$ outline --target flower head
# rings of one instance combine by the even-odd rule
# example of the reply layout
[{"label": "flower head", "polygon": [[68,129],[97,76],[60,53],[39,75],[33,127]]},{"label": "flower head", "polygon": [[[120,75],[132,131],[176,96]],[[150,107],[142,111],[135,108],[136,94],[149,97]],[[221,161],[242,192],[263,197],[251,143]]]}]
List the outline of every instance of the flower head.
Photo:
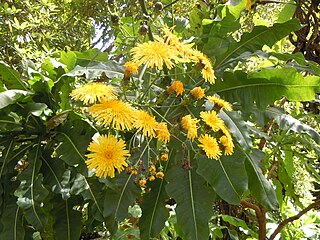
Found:
[{"label": "flower head", "polygon": [[190,58],[194,59],[192,60],[199,63],[200,64],[201,64],[202,69],[201,71],[202,75],[205,80],[205,81],[209,81],[212,84],[216,83],[215,82],[215,77],[214,72],[211,61],[210,60],[206,55],[201,52],[197,50],[193,50],[193,56]]},{"label": "flower head", "polygon": [[137,63],[137,65],[146,64],[148,64],[148,67],[155,67],[162,71],[163,68],[163,64],[167,64],[166,65],[170,70],[173,66],[172,60],[179,61],[179,56],[178,58],[179,53],[176,49],[163,42],[154,41],[150,41],[140,44],[136,47],[131,50],[133,57],[132,55],[133,62]]},{"label": "flower head", "polygon": [[205,91],[206,90],[200,87],[196,87],[194,88],[190,91],[192,96],[196,99],[199,100],[197,99],[202,99],[205,95],[204,93]]},{"label": "flower head", "polygon": [[142,135],[145,136],[155,137],[156,135],[156,130],[158,126],[158,124],[154,117],[152,116],[147,112],[141,110],[137,110],[134,116],[134,127],[137,128],[138,131],[142,131]]},{"label": "flower head", "polygon": [[110,85],[106,85],[102,83],[87,83],[81,87],[74,90],[70,93],[70,95],[74,100],[78,100],[82,101],[86,105],[95,103],[99,102],[103,102],[109,100],[118,98],[117,97],[117,92],[116,88]]},{"label": "flower head", "polygon": [[217,140],[213,137],[207,134],[203,134],[205,135],[201,135],[198,139],[201,144],[199,144],[197,145],[203,149],[201,150],[204,150],[208,158],[212,158],[218,160],[219,159],[221,155],[221,151],[218,144]]},{"label": "flower head", "polygon": [[234,145],[232,139],[233,138],[228,137],[225,135],[224,135],[220,137],[220,142],[224,148],[225,154],[226,155],[232,155],[234,150]]},{"label": "flower head", "polygon": [[131,74],[131,75],[135,73],[138,73],[138,69],[139,65],[138,67],[137,63],[130,61],[128,62],[126,62],[125,65],[125,72],[126,70],[127,74]]},{"label": "flower head", "polygon": [[112,178],[115,176],[115,168],[119,173],[128,165],[125,158],[130,156],[129,151],[125,149],[125,142],[121,139],[118,140],[115,136],[109,135],[102,135],[98,137],[96,142],[94,141],[89,144],[88,149],[92,153],[87,154],[88,160],[85,160],[89,170],[95,170],[97,176],[101,178],[102,176],[105,178],[108,176]]},{"label": "flower head", "polygon": [[105,126],[109,126],[110,125],[118,130],[125,130],[123,129],[131,130],[133,126],[132,127],[133,121],[132,116],[133,116],[136,110],[134,109],[128,104],[120,100],[109,100],[111,101],[107,101],[100,104],[96,104],[88,108],[89,113],[93,115],[101,124]]},{"label": "flower head", "polygon": [[158,123],[156,127],[156,134],[158,139],[166,143],[168,143],[170,140],[170,133],[169,131],[166,123]]},{"label": "flower head", "polygon": [[200,115],[203,120],[207,125],[211,127],[213,131],[217,131],[221,129],[221,128],[224,124],[223,120],[217,116],[217,113],[214,110],[210,111],[200,112]]},{"label": "flower head", "polygon": [[222,108],[226,109],[228,111],[232,111],[232,108],[230,103],[216,96],[208,96],[207,98],[209,102],[213,103],[217,105]]},{"label": "flower head", "polygon": [[181,125],[182,129],[187,130],[187,138],[194,140],[194,138],[198,136],[197,133],[197,124],[199,121],[200,120],[191,117],[191,115],[187,115],[183,117],[182,117],[181,121]]},{"label": "flower head", "polygon": [[172,30],[167,27],[165,27],[164,30],[165,35],[164,38],[164,43],[165,43],[175,48],[183,58],[182,62],[189,62],[189,56],[193,49],[192,48],[193,44],[187,44],[182,42],[182,39],[173,34]]},{"label": "flower head", "polygon": [[162,155],[161,153],[160,159],[163,161],[167,161],[168,159],[168,153],[163,153]]},{"label": "flower head", "polygon": [[163,179],[164,175],[164,173],[162,172],[157,172],[156,175],[157,178]]},{"label": "flower head", "polygon": [[182,82],[180,81],[174,81],[171,85],[167,90],[168,93],[176,92],[176,96],[181,95],[182,95],[183,91],[184,91],[184,87]]}]

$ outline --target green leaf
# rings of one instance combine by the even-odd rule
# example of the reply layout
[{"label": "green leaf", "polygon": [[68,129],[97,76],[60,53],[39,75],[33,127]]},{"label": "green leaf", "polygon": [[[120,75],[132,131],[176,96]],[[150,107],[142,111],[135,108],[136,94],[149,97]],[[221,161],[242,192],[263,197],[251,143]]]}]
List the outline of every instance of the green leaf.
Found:
[{"label": "green leaf", "polygon": [[278,41],[287,36],[293,31],[299,30],[301,27],[300,23],[298,19],[293,19],[284,23],[276,23],[272,27],[258,26],[254,27],[250,33],[244,33],[240,41],[238,42],[231,42],[228,49],[224,54],[216,56],[215,68],[219,67],[226,63],[227,61],[240,55],[245,52],[254,52],[258,50],[261,50],[264,45],[271,47]]},{"label": "green leaf", "polygon": [[209,235],[209,231],[208,222],[213,213],[212,208],[212,203],[216,200],[216,196],[212,190],[206,184],[203,178],[196,173],[195,164],[192,164],[193,170],[185,170],[180,166],[175,166],[168,170],[166,175],[166,179],[168,182],[166,189],[168,195],[174,199],[177,204],[176,208],[177,224],[184,234],[183,239],[188,239],[199,240],[208,239]]},{"label": "green leaf", "polygon": [[109,231],[113,234],[117,231],[117,222],[123,220],[127,217],[128,211],[128,207],[134,204],[135,200],[139,197],[141,193],[141,189],[135,184],[133,180],[133,176],[126,173],[127,172],[122,172],[121,174],[117,175],[114,179],[110,180],[112,185],[106,190],[105,195],[103,215],[107,220],[107,226]]},{"label": "green leaf", "polygon": [[252,140],[249,134],[249,132],[247,128],[247,125],[242,118],[240,114],[240,113],[234,111],[230,112],[226,111],[220,111],[219,113],[219,117],[221,117],[224,121],[238,144],[245,150],[249,150],[252,146]]},{"label": "green leaf", "polygon": [[2,216],[1,214],[1,219],[0,224],[1,222],[0,233],[0,239],[20,240],[25,239],[25,230],[23,224],[23,219],[22,212],[21,208],[18,207],[13,199],[11,199],[10,203],[4,207],[4,210]]},{"label": "green leaf", "polygon": [[261,162],[264,157],[264,153],[257,149],[253,149],[252,153],[250,154],[244,151],[244,154],[247,156],[245,164],[246,164],[246,169],[248,176],[249,184],[248,182],[249,189],[251,193],[255,198],[269,209],[274,210],[278,208],[278,204],[275,191],[272,185],[263,174],[261,168]]},{"label": "green leaf", "polygon": [[274,119],[275,119],[281,129],[285,130],[289,130],[299,134],[306,134],[319,144],[320,144],[320,134],[313,128],[305,124],[291,116],[291,115],[287,114],[281,109],[273,107],[270,107],[265,110],[266,117],[267,116]]},{"label": "green leaf", "polygon": [[0,62],[0,74],[1,78],[4,82],[7,88],[10,89],[28,90],[28,89],[25,83],[20,79],[20,75],[19,72],[9,67],[9,66],[2,62]]},{"label": "green leaf", "polygon": [[306,60],[304,56],[301,52],[293,53],[295,54],[287,53],[283,53],[271,52],[269,54],[283,61],[293,60],[299,65],[297,66],[294,64],[290,64],[292,65],[298,69],[300,69],[304,71],[308,71],[315,75],[320,75],[320,65],[315,62],[308,60]]},{"label": "green leaf", "polygon": [[231,156],[222,156],[219,161],[210,159],[203,155],[198,155],[197,158],[198,162],[198,166],[197,173],[201,175],[206,181],[208,181],[216,193],[224,200],[231,204],[238,205],[240,204],[241,195],[248,189],[248,180],[247,176],[244,162],[245,160],[245,156],[237,146],[233,155]]},{"label": "green leaf", "polygon": [[295,68],[281,68],[279,69],[263,69],[259,72],[247,74],[241,71],[237,71],[233,73],[229,72],[225,72],[223,79],[223,81],[218,81],[207,93],[216,92],[230,102],[236,102],[240,103],[244,110],[251,110],[255,102],[257,107],[261,109],[265,108],[268,104],[272,104],[276,100],[280,99],[285,95],[289,101],[304,101],[313,100],[315,97],[315,93],[320,92],[320,77],[314,76],[309,76],[303,77],[302,74],[297,72]]},{"label": "green leaf", "polygon": [[17,204],[20,207],[24,210],[24,215],[30,225],[31,224],[37,231],[43,231],[47,221],[47,218],[43,210],[43,204],[47,195],[48,195],[48,190],[42,185],[43,179],[43,175],[38,173],[41,166],[40,155],[41,148],[39,143],[29,152],[28,156],[28,160],[29,166],[17,177],[20,181],[20,185],[13,194],[18,197]]},{"label": "green leaf", "polygon": [[[44,182],[45,186],[53,192],[56,193],[61,194],[63,200],[69,199],[70,195],[70,188],[68,178],[70,178],[70,170],[66,170],[63,162],[59,161],[59,159],[53,159],[50,155],[46,154],[46,156],[41,158],[43,162],[41,170],[44,174]],[[67,176],[67,182],[65,183],[66,178]]]},{"label": "green leaf", "polygon": [[247,223],[243,220],[232,216],[226,215],[221,215],[223,221],[227,222],[234,226],[238,227],[242,227],[241,228],[248,231],[250,235],[250,236],[258,238],[258,234],[254,231],[248,227]]},{"label": "green leaf", "polygon": [[104,74],[109,78],[122,78],[123,76],[124,71],[124,67],[119,65],[117,62],[113,61],[109,61],[105,63],[100,63],[92,64],[88,66],[84,67],[77,65],[74,69],[67,73],[62,76],[80,76],[84,75],[88,79],[95,79],[101,76]]},{"label": "green leaf", "polygon": [[76,64],[82,66],[86,66],[90,63],[95,62],[109,62],[108,53],[104,52],[102,52],[98,49],[94,48],[95,49],[88,49],[87,51],[81,52],[76,51],[72,52],[75,53],[77,58]]},{"label": "green leaf", "polygon": [[81,220],[82,214],[78,211],[77,211],[72,208],[76,205],[72,203],[72,199],[67,199],[69,200],[59,201],[55,201],[56,205],[55,203],[52,213],[55,218],[55,222],[53,227],[54,229],[54,234],[56,239],[74,240],[78,240],[80,236],[81,232],[81,225],[82,227]]},{"label": "green leaf", "polygon": [[23,97],[31,94],[31,92],[29,92],[21,90],[8,90],[4,92],[1,92],[0,95],[0,109],[4,108],[9,105],[14,103],[19,100],[23,98]]},{"label": "green leaf", "polygon": [[148,193],[145,193],[143,202],[141,206],[142,211],[142,215],[139,221],[140,235],[142,240],[148,240],[158,235],[164,227],[165,223],[169,216],[169,212],[165,205],[165,201],[168,197],[165,189],[166,183],[164,179],[157,179],[153,182],[148,183],[148,187],[152,190]]},{"label": "green leaf", "polygon": [[77,165],[79,169],[86,169],[85,163],[85,159],[84,154],[86,153],[88,145],[94,133],[94,131],[90,125],[86,122],[80,119],[75,120],[68,120],[66,123],[58,132],[56,139],[59,144],[56,151],[60,158],[68,164],[68,165],[75,166]]},{"label": "green leaf", "polygon": [[104,190],[105,186],[104,184],[99,182],[97,178],[88,178],[88,179],[84,176],[82,174],[78,173],[75,178],[74,183],[71,189],[70,193],[74,195],[79,195],[81,194],[83,196],[84,200],[90,200],[89,202],[89,206],[88,206],[91,211],[91,215],[97,220],[102,222],[104,221],[103,212],[103,206],[105,194]]}]

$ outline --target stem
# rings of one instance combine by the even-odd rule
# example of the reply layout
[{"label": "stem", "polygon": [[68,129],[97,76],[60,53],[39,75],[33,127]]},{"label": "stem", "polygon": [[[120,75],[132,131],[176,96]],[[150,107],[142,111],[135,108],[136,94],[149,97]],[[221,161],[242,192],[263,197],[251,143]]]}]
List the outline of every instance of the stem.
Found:
[{"label": "stem", "polygon": [[293,221],[298,219],[303,215],[312,209],[317,207],[320,206],[320,200],[316,200],[315,202],[311,204],[296,215],[288,218],[284,220],[280,223],[276,229],[272,234],[269,239],[270,240],[276,239],[275,238],[288,223],[293,222]]}]

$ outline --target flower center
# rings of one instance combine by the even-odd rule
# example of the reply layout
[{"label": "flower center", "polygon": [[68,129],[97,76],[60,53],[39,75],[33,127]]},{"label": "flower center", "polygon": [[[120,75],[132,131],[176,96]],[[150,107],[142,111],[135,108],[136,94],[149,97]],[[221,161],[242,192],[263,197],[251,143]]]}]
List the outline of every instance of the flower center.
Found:
[{"label": "flower center", "polygon": [[110,159],[114,158],[113,157],[113,152],[111,151],[106,151],[104,155],[105,155],[105,158]]}]

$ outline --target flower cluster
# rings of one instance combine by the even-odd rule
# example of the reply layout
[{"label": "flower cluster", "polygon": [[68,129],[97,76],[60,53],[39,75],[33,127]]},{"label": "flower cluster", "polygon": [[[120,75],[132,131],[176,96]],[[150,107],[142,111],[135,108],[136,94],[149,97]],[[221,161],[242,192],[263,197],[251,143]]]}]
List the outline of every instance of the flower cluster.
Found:
[{"label": "flower cluster", "polygon": [[[215,84],[215,77],[213,68],[210,59],[204,54],[196,49],[192,48],[193,44],[187,44],[182,42],[180,38],[173,34],[171,30],[165,27],[164,32],[165,34],[164,38],[158,41],[151,41],[140,44],[136,47],[131,50],[132,56],[132,61],[126,64],[131,65],[139,66],[145,64],[151,68],[155,67],[160,70],[162,70],[164,65],[169,69],[173,68],[175,64],[173,63],[181,63],[192,62],[200,65],[202,75],[205,80],[210,82],[211,84]],[[130,69],[126,66],[127,72]]]},{"label": "flower cluster", "polygon": [[[152,101],[148,99],[142,102],[131,98],[127,98],[125,90],[112,85],[99,82],[88,83],[72,91],[70,95],[73,100],[83,102],[90,117],[101,127],[107,130],[108,134],[99,136],[89,144],[86,163],[89,170],[94,170],[97,177],[115,177],[115,172],[121,172],[125,169],[128,174],[136,175],[135,182],[140,186],[147,189],[147,181],[153,181],[157,179],[163,179],[165,175],[161,163],[169,160],[169,152],[176,148],[169,142],[173,137],[181,142],[189,141],[209,158],[218,160],[222,154],[229,155],[233,154],[234,146],[231,134],[224,122],[219,116],[219,112],[222,108],[227,111],[232,111],[231,104],[216,96],[206,96],[206,87],[197,85],[192,87],[179,80],[173,80],[170,85],[162,88],[162,94],[155,94],[157,99]],[[132,49],[132,60],[125,63],[124,82],[130,80],[133,74],[138,74],[140,65],[145,65],[144,70],[148,68],[165,69],[170,70],[180,63],[189,63],[196,65],[201,73],[204,80],[212,84],[215,82],[214,71],[210,59],[203,53],[193,48],[193,44],[186,44],[166,27],[164,31],[165,35],[162,40],[145,42]],[[140,161],[132,163],[129,158],[131,158],[143,142],[147,143],[148,151],[158,152],[156,159],[147,159],[148,163]],[[156,103],[156,108],[165,108],[164,116],[148,105],[149,101]],[[189,110],[188,105],[195,104],[204,111],[193,112]],[[131,140],[127,143],[121,138],[130,131]],[[150,140],[157,139],[156,149],[151,149]],[[210,110],[204,108],[206,102],[211,104]],[[148,96],[142,89],[134,89],[143,93],[143,97]],[[131,143],[135,141],[139,142],[134,147]],[[167,106],[162,105],[165,101],[170,102]],[[170,117],[170,111],[177,113]],[[138,88],[140,83],[133,85]],[[142,164],[137,168],[138,162]],[[153,88],[149,86],[148,91]],[[165,100],[160,101],[163,96]],[[143,78],[139,77],[139,82]]]}]

